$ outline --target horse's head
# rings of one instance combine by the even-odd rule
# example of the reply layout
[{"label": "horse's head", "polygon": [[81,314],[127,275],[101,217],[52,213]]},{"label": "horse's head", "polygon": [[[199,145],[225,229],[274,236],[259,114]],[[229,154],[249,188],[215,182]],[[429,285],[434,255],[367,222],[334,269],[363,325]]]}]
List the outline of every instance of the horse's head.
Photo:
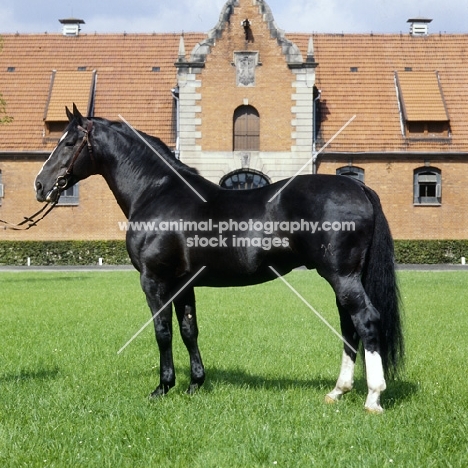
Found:
[{"label": "horse's head", "polygon": [[35,183],[36,197],[38,201],[57,202],[62,192],[93,173],[94,165],[94,158],[92,150],[92,146],[89,138],[92,130],[92,121],[84,118],[78,110],[73,104],[73,113],[66,107],[66,111],[69,121],[69,123],[57,146],[52,152],[35,179]]}]

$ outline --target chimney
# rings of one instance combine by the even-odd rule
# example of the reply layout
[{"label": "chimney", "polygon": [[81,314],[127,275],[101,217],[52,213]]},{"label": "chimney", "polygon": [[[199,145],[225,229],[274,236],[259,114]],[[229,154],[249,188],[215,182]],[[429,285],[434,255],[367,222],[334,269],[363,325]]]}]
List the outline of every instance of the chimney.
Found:
[{"label": "chimney", "polygon": [[421,17],[417,17],[415,18],[411,18],[406,21],[411,24],[410,25],[410,35],[413,36],[427,36],[428,34],[428,24],[433,21],[432,20],[432,19]]},{"label": "chimney", "polygon": [[85,21],[81,19],[73,18],[67,18],[65,19],[59,19],[59,21],[63,26],[62,30],[62,34],[65,36],[78,36],[81,29],[80,26],[81,24],[85,24]]}]

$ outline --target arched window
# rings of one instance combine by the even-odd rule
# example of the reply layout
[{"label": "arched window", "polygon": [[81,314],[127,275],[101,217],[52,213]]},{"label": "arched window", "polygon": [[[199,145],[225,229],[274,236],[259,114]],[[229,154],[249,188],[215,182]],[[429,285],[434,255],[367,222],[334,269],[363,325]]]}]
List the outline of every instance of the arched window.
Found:
[{"label": "arched window", "polygon": [[432,167],[423,167],[414,170],[414,205],[441,205],[441,172],[439,169]]},{"label": "arched window", "polygon": [[248,189],[253,189],[261,187],[270,184],[270,182],[266,176],[260,172],[250,169],[240,169],[226,175],[222,178],[220,182],[220,186],[227,189],[241,190]]},{"label": "arched window", "polygon": [[233,122],[233,151],[260,151],[260,119],[258,111],[252,106],[248,105],[244,105],[237,108],[234,113]]},{"label": "arched window", "polygon": [[336,170],[336,175],[342,175],[354,178],[364,183],[364,169],[358,167],[352,166],[344,166],[346,167],[341,167]]}]

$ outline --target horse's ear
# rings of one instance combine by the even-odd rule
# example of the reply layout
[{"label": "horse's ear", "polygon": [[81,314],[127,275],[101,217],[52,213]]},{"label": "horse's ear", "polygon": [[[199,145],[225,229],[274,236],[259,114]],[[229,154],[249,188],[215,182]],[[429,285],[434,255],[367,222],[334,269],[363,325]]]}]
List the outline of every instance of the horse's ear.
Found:
[{"label": "horse's ear", "polygon": [[74,117],[73,113],[69,110],[68,106],[64,107],[66,108],[66,114],[69,121],[70,123],[74,118]]},{"label": "horse's ear", "polygon": [[81,124],[83,121],[83,117],[79,110],[78,109],[75,103],[73,103],[73,115],[76,120]]}]

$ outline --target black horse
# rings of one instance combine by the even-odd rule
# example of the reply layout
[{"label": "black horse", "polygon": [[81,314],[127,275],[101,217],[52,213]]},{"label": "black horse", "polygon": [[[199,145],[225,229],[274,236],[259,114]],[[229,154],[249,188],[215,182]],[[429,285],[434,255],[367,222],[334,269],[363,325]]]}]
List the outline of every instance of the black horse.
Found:
[{"label": "black horse", "polygon": [[126,125],[98,118],[84,118],[74,106],[73,114],[67,109],[69,124],[59,143],[43,166],[35,181],[37,201],[55,202],[64,189],[93,174],[102,174],[128,220],[126,244],[131,261],[141,276],[141,284],[153,315],[156,337],[160,353],[160,382],[151,396],[164,395],[176,384],[172,353],[172,302],[175,308],[181,334],[190,356],[191,374],[189,393],[194,392],[205,381],[205,371],[197,344],[198,332],[196,316],[194,286],[239,286],[256,284],[274,279],[301,265],[314,269],[329,282],[335,292],[344,344],[341,370],[335,388],[325,397],[328,402],[335,401],[352,388],[356,351],[361,340],[363,345],[368,389],[365,409],[381,413],[380,394],[386,388],[385,377],[394,376],[403,355],[403,339],[400,319],[398,290],[395,277],[392,237],[377,195],[370,188],[348,177],[325,175],[304,175],[256,189],[240,191],[226,190],[208,181],[174,157],[168,147],[158,139],[142,133],[138,134]]}]

